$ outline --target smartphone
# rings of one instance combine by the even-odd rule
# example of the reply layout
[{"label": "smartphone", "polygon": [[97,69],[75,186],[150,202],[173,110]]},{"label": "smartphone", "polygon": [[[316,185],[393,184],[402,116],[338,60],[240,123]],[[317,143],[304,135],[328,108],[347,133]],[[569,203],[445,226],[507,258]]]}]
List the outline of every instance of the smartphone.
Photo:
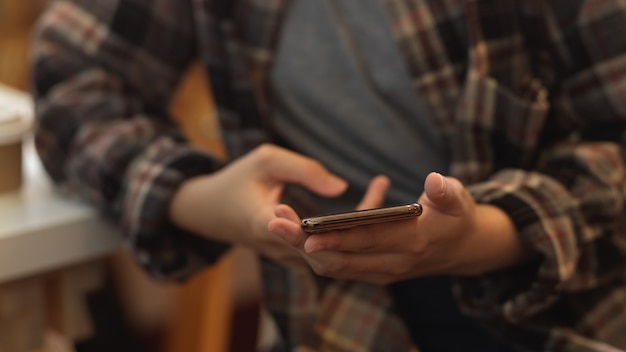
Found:
[{"label": "smartphone", "polygon": [[401,220],[417,217],[422,214],[422,208],[421,204],[415,202],[410,204],[365,210],[361,210],[335,214],[306,218],[301,221],[301,226],[304,231],[310,234],[347,229],[357,226],[385,222]]}]

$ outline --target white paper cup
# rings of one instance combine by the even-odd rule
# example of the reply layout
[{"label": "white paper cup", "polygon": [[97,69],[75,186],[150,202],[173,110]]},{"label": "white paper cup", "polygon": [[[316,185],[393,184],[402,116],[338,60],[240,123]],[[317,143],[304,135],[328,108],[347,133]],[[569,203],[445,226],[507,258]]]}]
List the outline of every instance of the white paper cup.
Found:
[{"label": "white paper cup", "polygon": [[0,106],[0,193],[4,193],[17,190],[21,187],[23,181],[22,168],[22,143],[26,134],[31,130],[31,125],[30,121],[22,116],[17,112],[6,107]]}]

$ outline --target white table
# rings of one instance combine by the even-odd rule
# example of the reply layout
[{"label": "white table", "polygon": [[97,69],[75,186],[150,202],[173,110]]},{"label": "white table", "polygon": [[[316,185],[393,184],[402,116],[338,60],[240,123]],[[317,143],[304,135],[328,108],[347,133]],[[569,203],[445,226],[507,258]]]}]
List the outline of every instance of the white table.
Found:
[{"label": "white table", "polygon": [[[88,335],[90,328],[81,295],[98,285],[101,276],[93,264],[122,247],[123,239],[119,231],[101,218],[95,210],[80,202],[61,195],[51,182],[35,152],[31,135],[23,144],[23,168],[24,182],[21,190],[0,194],[0,329],[0,349],[16,351],[31,351],[30,347],[42,340],[42,323],[49,322],[52,314],[58,329],[72,337]],[[0,104],[14,108],[25,116],[32,116],[32,104],[29,96],[22,92],[0,85]],[[35,331],[39,331],[39,336],[35,336]],[[24,310],[28,311],[26,320]],[[54,311],[50,314],[50,305]],[[51,289],[53,298],[49,297]],[[7,331],[14,328],[15,332]]]},{"label": "white table", "polygon": [[[122,246],[122,236],[113,226],[107,223],[91,208],[79,202],[62,196],[53,186],[36,154],[31,137],[24,142],[23,158],[24,185],[20,191],[0,195],[0,283],[37,274],[106,255]],[[0,86],[0,104],[9,104],[28,116],[32,116],[32,109],[29,97],[23,93]]]}]

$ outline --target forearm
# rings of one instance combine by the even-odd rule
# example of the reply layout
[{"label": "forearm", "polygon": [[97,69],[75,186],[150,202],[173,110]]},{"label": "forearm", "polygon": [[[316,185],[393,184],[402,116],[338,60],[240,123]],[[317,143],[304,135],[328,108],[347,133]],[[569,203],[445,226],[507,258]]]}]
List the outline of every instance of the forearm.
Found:
[{"label": "forearm", "polygon": [[[232,243],[237,242],[237,236],[241,235],[241,231],[231,231],[232,226],[223,226],[226,222],[230,214],[225,210],[227,207],[220,195],[219,190],[214,188],[214,182],[215,176],[207,175],[188,179],[183,182],[174,194],[168,208],[168,217],[173,224],[188,231],[195,233],[203,237],[223,242]],[[213,204],[214,199],[218,201],[220,205]]]},{"label": "forearm", "polygon": [[[163,40],[140,43],[130,40],[138,28],[107,30],[115,15],[124,18],[127,8],[115,3],[95,7],[88,1],[58,1],[42,16],[35,40],[34,90],[37,107],[37,148],[48,171],[57,182],[63,183],[115,221],[122,227],[140,262],[154,276],[179,279],[189,276],[224,251],[223,245],[211,243],[174,226],[168,221],[166,213],[170,198],[181,182],[198,174],[210,173],[217,168],[216,159],[188,145],[177,126],[167,115],[167,105],[183,70],[194,54],[194,36],[188,14],[180,13],[181,23],[172,28],[149,13],[160,6],[144,1],[147,19],[142,23],[156,36]],[[171,30],[181,31],[175,42],[167,40]],[[159,44],[158,51],[146,50],[152,42]],[[173,11],[188,11],[184,2]],[[140,49],[152,55],[133,55]],[[86,35],[98,32],[103,35]]]},{"label": "forearm", "polygon": [[[516,169],[506,169],[495,174],[487,181],[475,184],[468,187],[474,199],[483,204],[491,204],[509,214],[521,241],[534,254],[532,263],[519,266],[519,270],[508,270],[486,273],[477,277],[468,276],[459,281],[458,293],[462,298],[463,309],[477,316],[487,317],[498,316],[511,321],[525,319],[539,311],[547,309],[564,291],[565,286],[568,290],[593,288],[624,272],[614,259],[624,254],[614,241],[625,234],[610,227],[618,216],[623,216],[619,204],[623,204],[622,192],[616,186],[623,178],[623,167],[610,168],[587,165],[610,165],[608,157],[615,155],[606,144],[578,145],[568,153],[562,149],[553,154],[554,166],[546,169],[549,173],[532,172]],[[599,265],[586,265],[584,260],[591,260]],[[567,179],[567,175],[576,177]],[[610,257],[604,253],[613,253]]]},{"label": "forearm", "polygon": [[513,223],[507,214],[499,208],[488,204],[478,204],[476,207],[474,228],[466,236],[466,240],[462,242],[457,251],[459,257],[463,258],[457,274],[464,275],[478,275],[509,268],[524,263],[531,257],[532,253],[522,242]]}]

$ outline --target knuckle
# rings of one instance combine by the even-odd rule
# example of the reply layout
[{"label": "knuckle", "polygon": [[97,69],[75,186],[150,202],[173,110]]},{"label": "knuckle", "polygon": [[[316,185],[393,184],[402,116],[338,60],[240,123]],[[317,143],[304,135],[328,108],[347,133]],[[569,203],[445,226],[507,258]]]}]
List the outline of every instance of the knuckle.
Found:
[{"label": "knuckle", "polygon": [[394,265],[389,269],[389,273],[390,273],[392,277],[403,277],[408,274],[409,269],[404,266],[400,265]]},{"label": "knuckle", "polygon": [[424,254],[427,250],[428,246],[428,242],[424,240],[414,239],[416,240],[411,241],[409,245],[406,247],[410,254],[417,256]]},{"label": "knuckle", "polygon": [[393,283],[393,280],[383,277],[378,277],[368,280],[371,283],[376,285],[385,286],[390,284]]},{"label": "knuckle", "polygon": [[379,237],[375,234],[370,234],[372,235],[363,236],[359,236],[359,249],[364,251],[368,251],[373,250],[377,247],[377,242],[378,244],[377,237]]},{"label": "knuckle", "polygon": [[274,158],[276,153],[278,149],[278,147],[268,143],[264,143],[256,148],[254,151],[254,154],[257,160],[261,163],[269,162],[270,161]]},{"label": "knuckle", "polygon": [[338,260],[331,262],[328,266],[328,272],[336,274],[341,273],[345,271],[345,263],[343,260],[339,259]]},{"label": "knuckle", "polygon": [[308,162],[301,163],[303,164],[299,166],[303,175],[312,175],[319,171],[319,170],[323,168],[321,163],[319,161],[312,159],[307,158],[306,161]]},{"label": "knuckle", "polygon": [[345,261],[340,259],[324,264],[325,265],[320,265],[314,268],[315,273],[321,276],[330,277],[335,277],[344,272],[345,270]]},{"label": "knuckle", "polygon": [[286,253],[281,252],[278,256],[278,260],[283,263],[287,263],[289,264],[296,261],[297,258],[294,258],[294,256]]},{"label": "knuckle", "polygon": [[270,143],[263,143],[259,145],[256,150],[260,153],[270,153],[277,148],[276,146]]},{"label": "knuckle", "polygon": [[313,270],[317,275],[326,277],[331,275],[329,274],[331,274],[327,267],[323,266],[315,266],[314,265]]}]

